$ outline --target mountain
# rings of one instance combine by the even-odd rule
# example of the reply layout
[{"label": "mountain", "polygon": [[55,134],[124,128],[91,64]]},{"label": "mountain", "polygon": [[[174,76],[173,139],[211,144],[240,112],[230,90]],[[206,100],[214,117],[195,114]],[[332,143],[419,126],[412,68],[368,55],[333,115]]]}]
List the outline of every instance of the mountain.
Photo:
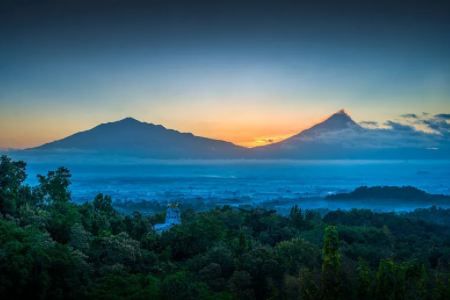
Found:
[{"label": "mountain", "polygon": [[319,138],[329,133],[334,133],[340,131],[352,130],[353,131],[361,131],[364,129],[362,127],[352,120],[352,119],[343,109],[332,115],[324,121],[318,124],[317,124],[306,130],[285,140],[284,143],[289,143],[293,141],[313,139]]},{"label": "mountain", "polygon": [[252,149],[253,157],[259,158],[317,159],[406,159],[449,158],[449,142],[445,137],[416,130],[406,126],[373,129],[365,128],[354,121],[344,110],[340,110],[322,122],[291,137],[282,141]]},{"label": "mountain", "polygon": [[420,159],[450,159],[450,147],[449,136],[445,134],[433,134],[417,130],[412,127],[391,122],[391,127],[371,129],[363,127],[354,121],[344,110],[340,110],[322,122],[291,137],[282,141],[268,145],[249,149],[228,142],[196,136],[190,133],[183,133],[157,125],[138,121],[132,118],[128,118],[118,121],[99,125],[89,130],[77,133],[68,137],[30,149],[32,153],[61,154],[77,152],[80,159],[82,153],[87,154],[98,153],[111,155],[116,157],[135,156],[146,158],[205,158],[209,159],[230,158],[275,159]]},{"label": "mountain", "polygon": [[300,134],[312,133],[316,133],[326,131],[333,131],[346,129],[351,128],[361,128],[361,126],[354,122],[350,116],[346,113],[344,109],[342,109],[335,113],[328,118],[324,121],[320,123],[315,125],[307,130],[304,131]]},{"label": "mountain", "polygon": [[63,139],[48,143],[34,148],[28,149],[34,152],[61,152],[98,153],[120,155],[135,155],[150,158],[238,158],[245,154],[246,148],[240,147],[228,142],[201,137],[196,136],[190,133],[182,133],[178,131],[166,128],[160,125],[142,122],[132,118],[126,118],[119,121],[101,124],[89,130],[76,133]]}]

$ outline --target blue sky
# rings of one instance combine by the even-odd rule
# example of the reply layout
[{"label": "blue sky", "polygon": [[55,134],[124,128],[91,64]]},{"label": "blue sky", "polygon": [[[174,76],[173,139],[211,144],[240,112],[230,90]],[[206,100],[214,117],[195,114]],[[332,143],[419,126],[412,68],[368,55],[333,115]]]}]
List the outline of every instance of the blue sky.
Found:
[{"label": "blue sky", "polygon": [[128,116],[205,136],[227,140],[244,145],[259,145],[268,139],[279,140],[310,126],[341,108],[346,108],[357,121],[373,120],[382,123],[406,113],[450,113],[450,11],[448,2],[411,1],[406,4],[393,1],[383,1],[372,4],[361,1],[335,3],[331,1],[308,5],[299,1],[152,1],[6,1],[0,4],[0,33],[3,41],[0,45],[0,147],[28,147],[59,138],[74,132]]}]

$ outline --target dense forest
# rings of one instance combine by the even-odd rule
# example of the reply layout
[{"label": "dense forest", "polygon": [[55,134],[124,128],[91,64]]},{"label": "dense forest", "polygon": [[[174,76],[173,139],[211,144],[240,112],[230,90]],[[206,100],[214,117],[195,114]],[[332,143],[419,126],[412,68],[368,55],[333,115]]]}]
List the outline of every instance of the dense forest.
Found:
[{"label": "dense forest", "polygon": [[182,214],[182,224],[158,235],[152,226],[165,220],[163,212],[148,216],[136,212],[126,215],[115,210],[110,196],[99,194],[92,201],[78,205],[71,201],[70,188],[71,175],[68,169],[62,167],[39,176],[39,185],[31,187],[24,183],[26,178],[26,163],[2,156],[0,163],[0,299],[263,299],[450,299],[450,211],[434,207],[405,214],[377,213],[367,210],[335,211],[322,215],[293,206],[289,215],[283,216],[271,210],[256,208],[242,209],[225,206],[201,212],[186,208]]}]

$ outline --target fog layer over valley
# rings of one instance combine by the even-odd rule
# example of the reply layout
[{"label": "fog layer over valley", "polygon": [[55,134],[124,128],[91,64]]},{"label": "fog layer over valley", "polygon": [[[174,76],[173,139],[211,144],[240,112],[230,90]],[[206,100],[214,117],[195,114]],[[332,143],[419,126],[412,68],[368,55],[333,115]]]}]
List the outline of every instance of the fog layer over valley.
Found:
[{"label": "fog layer over valley", "polygon": [[[250,206],[266,206],[283,211],[291,207],[294,203],[310,209],[322,208],[331,209],[364,208],[387,211],[396,210],[401,211],[414,209],[418,207],[428,207],[436,203],[432,201],[410,200],[392,201],[388,199],[378,199],[371,201],[359,201],[343,199],[324,199],[328,195],[338,193],[349,192],[360,186],[413,186],[432,194],[450,195],[450,188],[446,179],[450,177],[450,161],[400,161],[338,160],[318,161],[278,160],[274,161],[262,160],[137,160],[118,163],[70,163],[68,159],[62,164],[69,168],[73,174],[71,190],[74,201],[81,202],[92,200],[95,195],[100,192],[111,195],[115,201],[129,201],[133,202],[154,201],[164,205],[171,201],[178,201],[187,205],[213,207],[217,205]],[[32,185],[37,183],[36,174],[42,174],[61,165],[61,162],[48,162],[29,161],[27,167],[29,175],[27,181]]]},{"label": "fog layer over valley", "polygon": [[115,201],[155,201],[161,203],[176,201],[200,207],[203,202],[208,208],[216,205],[249,206],[268,206],[283,212],[295,202],[305,208],[316,209],[368,208],[379,210],[410,210],[435,204],[431,199],[415,201],[392,199],[377,199],[373,201],[353,201],[347,204],[347,198],[325,199],[327,195],[351,191],[360,186],[412,186],[433,194],[450,194],[448,180],[450,173],[449,147],[450,142],[446,115],[414,116],[414,124],[420,124],[433,131],[423,131],[406,123],[387,122],[386,128],[367,128],[353,120],[345,111],[341,109],[321,122],[287,139],[260,147],[246,148],[227,142],[181,132],[131,118],[102,124],[95,127],[31,149],[10,152],[11,156],[28,162],[29,183],[36,184],[36,176],[63,165],[71,169],[73,173],[72,197],[77,202],[89,201],[99,192],[111,195]]}]

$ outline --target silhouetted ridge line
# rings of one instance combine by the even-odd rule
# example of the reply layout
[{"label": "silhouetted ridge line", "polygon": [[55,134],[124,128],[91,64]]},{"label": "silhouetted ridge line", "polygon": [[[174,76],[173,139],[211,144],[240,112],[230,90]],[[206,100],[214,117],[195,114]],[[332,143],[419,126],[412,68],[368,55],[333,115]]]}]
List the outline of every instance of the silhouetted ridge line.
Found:
[{"label": "silhouetted ridge line", "polygon": [[241,147],[229,142],[198,136],[191,133],[184,133],[158,125],[144,122],[128,117],[115,122],[103,123],[91,129],[73,134],[65,138],[30,149],[36,152],[63,151],[80,151],[86,153],[90,152],[117,155],[115,156],[128,155],[155,159],[164,158],[178,158],[215,159],[232,158],[271,159],[444,159],[450,159],[450,142],[447,136],[427,133],[406,127],[378,128],[371,129],[362,127],[352,119],[348,113],[342,109],[321,122],[282,141],[263,146],[252,148]]}]

